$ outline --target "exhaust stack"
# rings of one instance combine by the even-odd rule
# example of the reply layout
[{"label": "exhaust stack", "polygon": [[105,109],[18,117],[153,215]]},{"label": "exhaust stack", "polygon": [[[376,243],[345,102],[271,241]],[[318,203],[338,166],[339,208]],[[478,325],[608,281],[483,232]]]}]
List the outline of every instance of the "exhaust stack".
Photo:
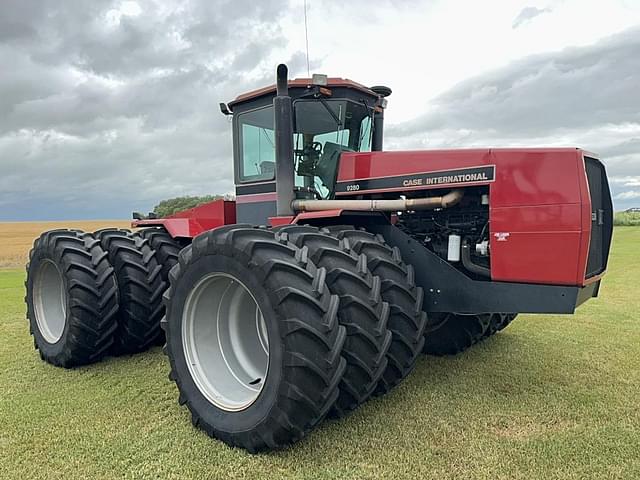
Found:
[{"label": "exhaust stack", "polygon": [[392,92],[390,88],[385,86],[374,86],[370,89],[380,96],[379,97],[373,119],[373,125],[372,148],[371,146],[372,151],[383,151],[383,137],[384,115],[384,110],[386,107],[387,100],[386,99]]},{"label": "exhaust stack", "polygon": [[277,211],[277,216],[289,216],[294,215],[292,204],[295,198],[294,191],[293,132],[292,102],[288,92],[288,67],[281,63],[277,68],[277,77],[276,81],[277,93],[273,100],[274,111],[275,139],[276,179]]}]

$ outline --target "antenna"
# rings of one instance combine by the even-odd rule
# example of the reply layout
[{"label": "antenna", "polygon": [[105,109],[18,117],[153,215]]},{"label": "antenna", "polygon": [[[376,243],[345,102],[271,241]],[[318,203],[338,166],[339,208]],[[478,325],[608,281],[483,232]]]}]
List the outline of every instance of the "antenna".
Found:
[{"label": "antenna", "polygon": [[311,77],[310,73],[309,52],[308,29],[307,20],[307,2],[308,1],[304,0],[304,22],[305,32],[306,54],[307,68],[308,76]]}]

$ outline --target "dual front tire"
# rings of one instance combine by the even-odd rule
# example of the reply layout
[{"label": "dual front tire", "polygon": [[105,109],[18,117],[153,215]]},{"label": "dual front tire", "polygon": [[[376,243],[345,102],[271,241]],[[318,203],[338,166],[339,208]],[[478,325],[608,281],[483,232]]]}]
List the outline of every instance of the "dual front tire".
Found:
[{"label": "dual front tire", "polygon": [[171,366],[171,378],[175,380],[180,393],[179,401],[191,410],[193,424],[230,445],[243,447],[252,452],[280,447],[300,439],[323,418],[334,405],[339,395],[339,384],[347,366],[341,354],[346,337],[346,328],[338,322],[339,297],[330,292],[325,283],[326,271],[309,260],[308,251],[279,240],[272,231],[240,225],[206,232],[195,238],[193,244],[180,253],[178,266],[171,271],[171,286],[166,294],[167,317],[164,326],[167,337],[167,352]]},{"label": "dual front tire", "polygon": [[[385,245],[381,239],[349,227],[319,230],[313,227],[292,225],[272,230],[234,225],[203,233],[180,253],[178,264],[170,273],[170,287],[165,295],[167,352],[171,365],[171,376],[179,390],[179,401],[190,409],[193,424],[231,445],[245,448],[252,452],[282,447],[298,440],[328,415],[339,417],[352,410],[372,396],[386,392],[410,372],[421,352],[426,318],[421,309],[422,290],[413,283],[412,269],[403,263],[398,252]],[[384,279],[374,272],[384,272]]]}]

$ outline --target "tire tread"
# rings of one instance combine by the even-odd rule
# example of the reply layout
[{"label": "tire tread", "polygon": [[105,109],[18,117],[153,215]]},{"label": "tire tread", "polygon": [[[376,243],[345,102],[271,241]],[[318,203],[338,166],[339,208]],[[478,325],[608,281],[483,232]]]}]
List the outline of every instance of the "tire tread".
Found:
[{"label": "tire tread", "polygon": [[118,329],[115,337],[113,353],[118,355],[142,352],[163,341],[163,336],[160,321],[164,314],[162,295],[167,287],[160,274],[162,268],[157,259],[155,252],[143,236],[123,229],[103,229],[95,233],[115,270],[120,299],[120,308],[118,314]]},{"label": "tire tread", "polygon": [[388,328],[392,334],[391,342],[387,355],[387,366],[373,394],[382,396],[398,384],[413,370],[424,344],[424,332],[427,321],[426,315],[422,310],[423,293],[421,287],[416,286],[413,267],[404,263],[399,249],[388,246],[383,237],[352,226],[332,226],[327,231],[338,239],[348,241],[351,249],[357,253],[365,256],[368,261],[367,265],[372,274],[381,278],[381,298],[389,304]]},{"label": "tire tread", "polygon": [[338,321],[346,330],[346,340],[342,353],[347,365],[346,370],[340,385],[340,392],[330,412],[331,417],[342,417],[369,399],[386,369],[388,361],[386,357],[391,341],[391,333],[387,328],[389,313],[389,306],[381,297],[380,278],[371,274],[367,265],[367,257],[358,254],[350,248],[348,241],[338,239],[330,235],[330,231],[310,226],[288,225],[276,229],[276,235],[280,241],[293,243],[298,248],[307,250],[307,254],[313,263],[326,270],[326,284],[331,292],[339,297]]}]

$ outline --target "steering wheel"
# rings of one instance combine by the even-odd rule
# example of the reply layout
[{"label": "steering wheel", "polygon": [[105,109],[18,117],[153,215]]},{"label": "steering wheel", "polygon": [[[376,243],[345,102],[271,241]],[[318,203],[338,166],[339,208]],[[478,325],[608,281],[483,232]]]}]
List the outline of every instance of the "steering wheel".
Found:
[{"label": "steering wheel", "polygon": [[308,156],[312,158],[319,158],[322,152],[322,147],[323,149],[322,143],[315,141],[310,144],[306,145],[303,149],[295,149],[294,152],[297,155],[304,155]]},{"label": "steering wheel", "polygon": [[315,174],[315,170],[322,153],[322,144],[319,142],[312,142],[311,144],[307,144],[302,150],[296,149],[295,153],[297,157],[297,174],[301,176],[313,177]]},{"label": "steering wheel", "polygon": [[323,146],[322,143],[315,141],[308,147],[308,148],[318,155],[318,157],[321,155]]}]

